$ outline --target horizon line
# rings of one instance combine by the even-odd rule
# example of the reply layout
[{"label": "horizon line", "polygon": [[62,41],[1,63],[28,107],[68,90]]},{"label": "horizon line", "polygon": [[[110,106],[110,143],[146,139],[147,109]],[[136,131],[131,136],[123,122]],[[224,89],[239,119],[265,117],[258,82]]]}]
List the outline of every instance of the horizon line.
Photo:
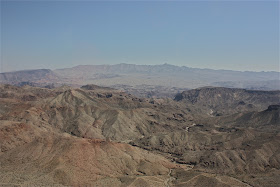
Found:
[{"label": "horizon line", "polygon": [[9,73],[25,71],[40,70],[49,70],[53,71],[56,70],[69,69],[81,66],[113,66],[125,64],[126,65],[147,66],[162,66],[166,65],[178,67],[182,67],[192,69],[206,70],[223,71],[243,72],[249,72],[262,73],[266,73],[273,72],[280,73],[280,66],[278,71],[264,71],[244,70],[223,69],[205,68],[192,67],[183,65],[175,65],[167,63],[159,64],[139,64],[123,63],[119,63],[117,64],[85,64],[75,65],[71,67],[59,68],[54,69],[50,68],[43,68],[29,69],[25,69],[12,71],[8,71],[0,72],[0,74],[5,73]]}]

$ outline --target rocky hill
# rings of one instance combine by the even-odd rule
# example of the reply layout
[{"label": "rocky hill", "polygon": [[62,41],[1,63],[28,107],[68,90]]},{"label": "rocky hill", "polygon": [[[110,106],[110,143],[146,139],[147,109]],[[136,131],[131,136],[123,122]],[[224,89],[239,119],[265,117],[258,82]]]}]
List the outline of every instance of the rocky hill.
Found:
[{"label": "rocky hill", "polygon": [[201,88],[185,91],[175,96],[174,100],[181,103],[190,108],[192,111],[210,115],[211,116],[217,116],[247,111],[260,111],[266,109],[269,105],[276,104],[280,104],[280,91],[259,91],[255,90],[235,89],[219,87],[204,87]]},{"label": "rocky hill", "polygon": [[[262,131],[270,132],[274,132],[279,130],[280,128],[280,122],[279,124],[280,118],[280,105],[269,105],[267,109],[259,112],[255,111],[251,112],[242,112],[231,115],[214,118],[212,119],[210,123],[222,123],[229,126],[234,127],[247,127],[245,128],[251,127],[255,128],[262,129]],[[201,123],[209,123],[209,118],[208,121],[204,121]]]}]

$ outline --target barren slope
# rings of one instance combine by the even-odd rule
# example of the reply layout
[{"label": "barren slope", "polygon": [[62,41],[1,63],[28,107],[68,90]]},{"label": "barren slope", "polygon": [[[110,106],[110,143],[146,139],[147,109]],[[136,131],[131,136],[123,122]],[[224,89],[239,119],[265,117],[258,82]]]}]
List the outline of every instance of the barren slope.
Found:
[{"label": "barren slope", "polygon": [[[36,88],[28,86],[18,87],[7,85],[0,85],[0,92],[0,185],[8,185],[38,186],[42,185],[71,186],[135,186],[271,186],[279,186],[280,166],[280,135],[278,125],[279,119],[278,92],[256,92],[241,90],[218,88],[203,88],[207,91],[191,91],[190,95],[176,101],[168,99],[150,99],[138,98],[117,90],[90,85],[77,89],[65,86],[53,89]],[[254,105],[253,109],[244,106],[237,109],[244,112],[234,114],[237,110],[234,104],[241,101]],[[205,113],[210,107],[222,112],[224,116],[216,116]],[[200,94],[194,96],[193,92]],[[264,111],[251,111],[255,109]],[[266,109],[269,104],[274,104]]]}]

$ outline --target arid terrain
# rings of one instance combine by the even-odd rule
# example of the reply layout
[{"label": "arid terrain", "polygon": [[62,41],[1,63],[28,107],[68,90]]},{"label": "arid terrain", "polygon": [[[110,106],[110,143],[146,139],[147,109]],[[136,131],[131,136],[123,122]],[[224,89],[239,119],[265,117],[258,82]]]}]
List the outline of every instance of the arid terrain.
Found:
[{"label": "arid terrain", "polygon": [[0,0],[0,175],[0,187],[280,187],[280,99],[279,20],[280,0],[113,0]]},{"label": "arid terrain", "polygon": [[67,86],[52,88],[42,88],[26,85],[21,87],[3,84],[0,87],[0,186],[153,186],[175,187],[184,186],[244,186],[275,187],[280,185],[280,91],[262,91],[216,87],[206,87],[184,91],[173,98],[150,98],[136,97],[121,90],[93,85],[86,85],[79,88]]}]

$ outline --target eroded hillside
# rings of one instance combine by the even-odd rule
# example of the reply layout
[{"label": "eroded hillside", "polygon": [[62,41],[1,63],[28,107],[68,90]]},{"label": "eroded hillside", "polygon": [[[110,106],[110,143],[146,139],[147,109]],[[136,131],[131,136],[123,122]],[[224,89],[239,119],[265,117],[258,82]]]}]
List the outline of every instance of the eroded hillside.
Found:
[{"label": "eroded hillside", "polygon": [[29,86],[19,87],[7,85],[0,85],[0,94],[0,185],[37,186],[43,185],[66,186],[203,186],[279,186],[280,168],[280,161],[279,105],[280,91],[266,92],[219,88],[205,88],[184,92],[173,99],[153,99],[139,98],[118,90],[91,85],[85,86],[79,89],[65,86],[52,89],[31,87]]}]

